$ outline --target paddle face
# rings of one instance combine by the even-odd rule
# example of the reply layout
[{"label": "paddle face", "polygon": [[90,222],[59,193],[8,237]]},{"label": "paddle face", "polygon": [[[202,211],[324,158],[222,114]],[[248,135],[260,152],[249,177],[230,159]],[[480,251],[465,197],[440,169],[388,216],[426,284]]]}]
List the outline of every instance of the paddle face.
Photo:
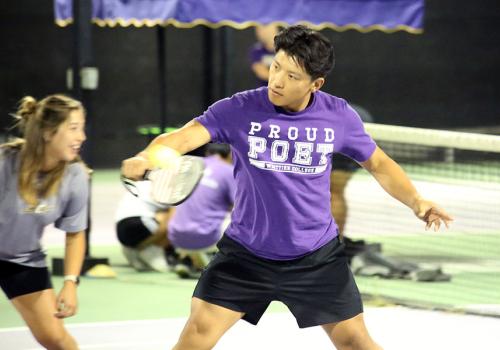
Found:
[{"label": "paddle face", "polygon": [[[151,181],[151,196],[153,200],[161,204],[173,206],[177,205],[183,202],[192,194],[199,182],[203,174],[205,168],[203,158],[192,156],[181,156],[167,168],[153,170],[146,173],[143,179]],[[138,196],[139,192],[135,182],[122,176],[122,181],[125,186],[133,195]]]}]

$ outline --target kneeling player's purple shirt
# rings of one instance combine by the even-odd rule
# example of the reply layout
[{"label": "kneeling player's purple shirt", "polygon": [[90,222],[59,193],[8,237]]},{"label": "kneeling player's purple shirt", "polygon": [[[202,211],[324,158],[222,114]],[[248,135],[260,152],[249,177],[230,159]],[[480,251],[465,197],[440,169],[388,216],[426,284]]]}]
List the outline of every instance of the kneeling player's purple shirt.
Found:
[{"label": "kneeling player's purple shirt", "polygon": [[268,98],[266,86],[255,90],[245,91],[215,103],[202,115],[195,119],[210,132],[212,141],[231,144],[232,149],[236,183],[235,207],[226,234],[260,257],[277,260],[285,260],[297,258],[321,247],[337,235],[337,227],[331,214],[330,201],[330,186],[331,156],[334,149],[359,162],[366,161],[374,152],[376,144],[365,131],[361,119],[345,100],[320,91],[315,93],[312,103],[301,112],[291,113],[273,105]]},{"label": "kneeling player's purple shirt", "polygon": [[235,185],[232,165],[215,156],[204,157],[205,169],[202,179],[199,184],[191,196],[184,202],[176,207],[175,212],[168,225],[168,236],[170,240],[175,247],[184,249],[195,250],[207,248],[215,244],[220,238],[222,234],[222,225],[226,217],[234,203]]}]

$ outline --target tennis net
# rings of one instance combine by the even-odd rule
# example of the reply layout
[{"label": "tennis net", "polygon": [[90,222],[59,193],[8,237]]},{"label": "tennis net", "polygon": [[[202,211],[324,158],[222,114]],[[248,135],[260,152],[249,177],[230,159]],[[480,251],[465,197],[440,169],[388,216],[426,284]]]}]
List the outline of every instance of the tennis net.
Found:
[{"label": "tennis net", "polygon": [[500,136],[415,128],[366,123],[365,127],[380,147],[403,167],[423,196],[436,202],[455,218],[449,229],[438,232],[425,231],[423,222],[419,221],[410,210],[393,199],[383,191],[373,178],[364,171],[357,171],[347,185],[346,196],[349,209],[345,233],[348,237],[381,244],[383,256],[393,259],[395,264],[416,266],[422,271],[441,269],[443,275],[451,277],[429,283],[420,282],[408,275],[403,277],[392,275],[383,277],[373,268],[369,274],[359,273],[356,277],[362,294],[383,300],[401,304],[500,316]]}]

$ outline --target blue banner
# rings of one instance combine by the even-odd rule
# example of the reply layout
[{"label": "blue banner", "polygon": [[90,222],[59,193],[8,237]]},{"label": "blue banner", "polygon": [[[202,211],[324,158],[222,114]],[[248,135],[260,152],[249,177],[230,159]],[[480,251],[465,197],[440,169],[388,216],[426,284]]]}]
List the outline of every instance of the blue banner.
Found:
[{"label": "blue banner", "polygon": [[[364,32],[379,30],[386,32],[405,31],[412,33],[422,33],[424,7],[424,0],[93,0],[93,21],[100,26],[139,26],[172,25],[179,27],[191,27],[201,24],[213,27],[226,25],[240,29],[259,24],[275,22],[283,25],[301,23],[306,24],[315,29],[329,28],[340,31],[354,29]],[[72,0],[54,0],[56,24],[64,26],[72,22]]]}]

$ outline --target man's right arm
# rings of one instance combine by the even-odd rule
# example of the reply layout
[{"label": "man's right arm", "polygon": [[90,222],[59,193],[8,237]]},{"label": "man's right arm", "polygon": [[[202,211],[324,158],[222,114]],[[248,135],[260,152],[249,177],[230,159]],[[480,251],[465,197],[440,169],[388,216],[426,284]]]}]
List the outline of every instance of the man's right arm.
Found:
[{"label": "man's right arm", "polygon": [[164,150],[172,150],[173,154],[181,155],[189,152],[209,142],[211,137],[207,129],[201,124],[194,120],[192,120],[180,129],[166,134],[162,134],[157,137],[141,152],[135,156],[127,159],[122,162],[122,174],[126,177],[135,180],[141,179],[146,171],[155,167],[154,160],[154,153],[160,148],[164,148]]}]

